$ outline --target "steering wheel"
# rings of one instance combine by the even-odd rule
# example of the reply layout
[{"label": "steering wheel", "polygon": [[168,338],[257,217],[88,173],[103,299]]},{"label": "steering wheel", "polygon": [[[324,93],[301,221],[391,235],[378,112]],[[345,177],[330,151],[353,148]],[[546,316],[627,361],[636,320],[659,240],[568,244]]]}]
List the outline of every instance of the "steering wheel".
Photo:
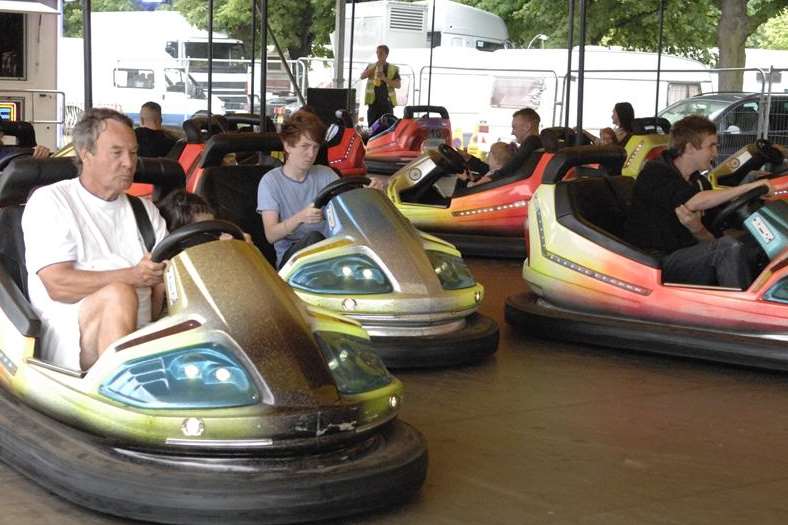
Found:
[{"label": "steering wheel", "polygon": [[728,219],[737,214],[742,221],[749,215],[748,206],[750,203],[755,202],[762,196],[768,193],[768,188],[763,184],[751,189],[734,200],[729,202],[725,207],[720,210],[711,225],[712,231],[723,231],[725,225]]},{"label": "steering wheel", "polygon": [[447,144],[443,143],[438,146],[437,151],[439,155],[441,166],[455,174],[463,171],[466,169],[466,162],[459,152]]},{"label": "steering wheel", "polygon": [[154,249],[151,255],[152,262],[161,262],[174,256],[183,250],[189,247],[218,239],[221,233],[227,233],[239,240],[244,240],[243,231],[236,225],[228,221],[210,220],[187,224],[177,229],[165,237]]},{"label": "steering wheel", "polygon": [[368,177],[360,176],[352,176],[348,177],[343,177],[325,186],[316,197],[314,203],[314,208],[322,208],[328,204],[330,200],[342,193],[368,185],[372,182]]},{"label": "steering wheel", "polygon": [[33,148],[22,148],[17,151],[10,154],[0,159],[0,171],[2,171],[7,167],[14,161],[19,158],[26,157],[32,157],[34,150]]},{"label": "steering wheel", "polygon": [[773,146],[770,141],[762,138],[756,141],[756,145],[759,151],[765,158],[767,162],[774,164],[779,164],[783,162],[784,158],[782,152]]}]

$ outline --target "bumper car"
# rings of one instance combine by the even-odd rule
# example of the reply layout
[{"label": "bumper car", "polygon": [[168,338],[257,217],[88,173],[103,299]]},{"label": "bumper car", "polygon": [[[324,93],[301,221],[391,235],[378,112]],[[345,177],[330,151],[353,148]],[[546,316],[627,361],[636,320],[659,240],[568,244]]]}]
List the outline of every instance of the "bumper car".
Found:
[{"label": "bumper car", "polygon": [[622,175],[633,177],[637,177],[644,164],[648,161],[657,159],[668,146],[669,140],[670,122],[660,117],[651,117],[647,118],[637,118],[633,120],[633,132],[627,139],[624,146],[627,156],[621,171]]},{"label": "bumper car", "polygon": [[717,226],[730,220],[743,222],[747,230],[762,247],[768,262],[748,289],[744,290],[663,282],[659,260],[623,241],[621,230],[627,216],[628,204],[634,182],[631,177],[619,176],[580,178],[573,180],[562,180],[569,167],[580,162],[601,161],[623,164],[625,157],[618,151],[590,147],[568,149],[558,154],[547,167],[542,184],[531,201],[529,226],[531,249],[522,271],[528,290],[507,299],[505,313],[507,321],[528,333],[544,337],[752,366],[788,370],[788,204],[779,200],[763,205],[759,188],[726,205],[716,216]]},{"label": "bumper car", "polygon": [[[469,168],[462,156],[448,145],[441,145],[408,165],[392,177],[387,188],[387,195],[399,210],[419,229],[435,234],[457,246],[463,254],[487,257],[524,258],[527,252],[527,238],[524,234],[523,226],[528,216],[528,203],[542,180],[542,174],[556,152],[574,142],[574,131],[562,128],[549,128],[541,132],[544,150],[537,150],[515,174],[492,182],[466,188],[458,184],[457,174]],[[586,167],[578,167],[568,176],[574,176],[574,171],[582,172]]]},{"label": "bumper car", "polygon": [[192,224],[173,232],[154,249],[153,260],[170,260],[165,276],[168,312],[163,318],[119,340],[109,347],[87,372],[64,369],[38,358],[39,323],[23,291],[23,283],[6,272],[14,257],[24,270],[19,219],[27,189],[58,180],[45,170],[30,174],[18,173],[0,180],[0,219],[19,242],[21,251],[4,258],[0,270],[0,449],[2,460],[50,491],[80,505],[121,517],[165,523],[290,523],[346,516],[399,503],[415,493],[424,481],[427,463],[425,442],[418,432],[397,418],[403,388],[375,354],[363,329],[355,322],[302,303],[251,245],[237,240],[215,241],[221,231],[242,239],[239,228],[219,220]]},{"label": "bumper car", "polygon": [[753,144],[747,145],[736,152],[708,173],[709,180],[714,187],[731,187],[753,180],[752,172],[756,172],[756,176],[765,176],[771,179],[775,192],[775,198],[782,199],[788,199],[788,163],[783,150],[764,139],[759,139]]},{"label": "bumper car", "polygon": [[[371,134],[366,146],[366,165],[370,173],[389,175],[392,174],[420,156],[426,150],[435,148],[440,144],[450,145],[452,141],[452,131],[448,111],[441,106],[405,106],[403,119],[398,119],[392,115],[384,115],[370,128]],[[437,113],[439,118],[429,117],[430,113]],[[424,113],[423,117],[415,118],[416,113]]]},{"label": "bumper car", "polygon": [[365,147],[361,136],[356,129],[350,115],[344,110],[337,110],[335,121],[330,124],[326,133],[325,146],[325,163],[341,176],[364,176],[367,172],[367,167],[364,161]]},{"label": "bumper car", "polygon": [[298,252],[281,268],[279,274],[306,303],[346,315],[361,323],[370,335],[373,345],[388,367],[449,366],[477,361],[497,351],[498,329],[495,321],[477,312],[485,289],[476,282],[455,248],[440,239],[417,231],[380,191],[362,187],[370,181],[364,177],[346,177],[328,185],[315,200],[315,206],[324,208],[330,231],[329,237]]}]

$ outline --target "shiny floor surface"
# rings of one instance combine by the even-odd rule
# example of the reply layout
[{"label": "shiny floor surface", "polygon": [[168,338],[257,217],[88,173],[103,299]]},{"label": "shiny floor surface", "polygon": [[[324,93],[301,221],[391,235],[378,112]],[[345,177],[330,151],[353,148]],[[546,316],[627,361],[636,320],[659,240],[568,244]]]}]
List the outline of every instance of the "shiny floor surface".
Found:
[{"label": "shiny floor surface", "polygon": [[[628,524],[774,524],[788,522],[788,381],[786,375],[663,357],[536,340],[518,332],[503,322],[504,297],[522,288],[519,263],[472,259],[473,271],[488,291],[481,311],[497,319],[501,327],[501,345],[496,357],[479,365],[455,369],[398,373],[407,389],[402,417],[422,431],[429,442],[430,464],[427,480],[419,496],[401,508],[334,522],[346,524]],[[0,464],[0,524],[71,525],[129,523],[78,508],[49,493]]]}]

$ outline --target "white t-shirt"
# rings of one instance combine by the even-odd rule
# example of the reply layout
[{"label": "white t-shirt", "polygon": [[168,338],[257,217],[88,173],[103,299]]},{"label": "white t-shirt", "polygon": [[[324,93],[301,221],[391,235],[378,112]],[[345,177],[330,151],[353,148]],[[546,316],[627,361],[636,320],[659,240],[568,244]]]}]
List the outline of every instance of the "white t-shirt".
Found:
[{"label": "white t-shirt", "polygon": [[[125,194],[113,201],[106,201],[88,192],[78,179],[70,179],[40,188],[33,193],[25,207],[22,224],[25,243],[29,293],[32,306],[42,321],[42,359],[64,367],[79,370],[79,336],[78,317],[80,302],[71,304],[53,301],[36,272],[53,264],[74,261],[74,269],[90,271],[116,270],[134,266],[144,257],[145,247],[130,204]],[[151,288],[138,288],[138,327],[151,321]],[[167,234],[165,223],[152,201],[141,199],[151,220],[157,243]]]}]

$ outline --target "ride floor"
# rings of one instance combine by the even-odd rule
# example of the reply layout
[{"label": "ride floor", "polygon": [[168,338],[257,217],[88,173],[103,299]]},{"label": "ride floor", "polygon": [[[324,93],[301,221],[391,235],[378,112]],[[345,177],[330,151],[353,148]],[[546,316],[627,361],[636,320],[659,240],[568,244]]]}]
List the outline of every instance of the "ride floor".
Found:
[{"label": "ride floor", "polygon": [[[506,325],[503,319],[504,298],[522,288],[519,262],[470,259],[475,276],[488,287],[482,311],[499,321],[502,341],[497,356],[479,365],[447,370],[397,372],[407,388],[402,417],[422,431],[428,440],[430,463],[426,484],[417,498],[400,508],[331,523],[388,525],[515,524],[653,524],[786,523],[788,511],[788,375],[671,358],[536,340]],[[0,524],[79,525],[129,523],[70,505],[0,463]]]}]

